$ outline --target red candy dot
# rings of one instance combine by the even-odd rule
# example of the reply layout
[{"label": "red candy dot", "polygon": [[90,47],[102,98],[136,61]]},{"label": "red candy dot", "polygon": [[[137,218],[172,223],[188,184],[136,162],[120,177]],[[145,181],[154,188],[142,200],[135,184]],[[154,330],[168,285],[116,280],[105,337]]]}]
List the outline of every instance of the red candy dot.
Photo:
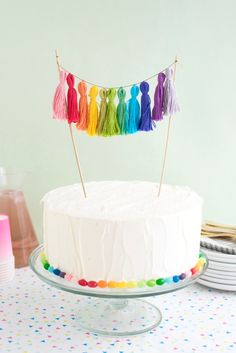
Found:
[{"label": "red candy dot", "polygon": [[87,286],[88,284],[88,282],[84,279],[80,279],[78,282],[79,285],[83,286]]},{"label": "red candy dot", "polygon": [[89,281],[88,284],[89,287],[93,288],[97,287],[97,282],[93,281]]},{"label": "red candy dot", "polygon": [[197,272],[195,268],[192,268],[191,271],[193,275]]}]

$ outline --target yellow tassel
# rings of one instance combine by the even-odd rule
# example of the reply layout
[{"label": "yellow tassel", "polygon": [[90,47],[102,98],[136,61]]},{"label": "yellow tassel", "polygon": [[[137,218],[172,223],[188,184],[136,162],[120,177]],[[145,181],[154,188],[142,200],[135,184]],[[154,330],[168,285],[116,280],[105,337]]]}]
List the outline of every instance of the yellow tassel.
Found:
[{"label": "yellow tassel", "polygon": [[88,126],[87,131],[88,135],[92,136],[96,135],[96,130],[98,122],[98,104],[96,100],[96,98],[98,94],[98,90],[97,86],[92,86],[89,93],[90,100],[89,104],[88,113]]}]

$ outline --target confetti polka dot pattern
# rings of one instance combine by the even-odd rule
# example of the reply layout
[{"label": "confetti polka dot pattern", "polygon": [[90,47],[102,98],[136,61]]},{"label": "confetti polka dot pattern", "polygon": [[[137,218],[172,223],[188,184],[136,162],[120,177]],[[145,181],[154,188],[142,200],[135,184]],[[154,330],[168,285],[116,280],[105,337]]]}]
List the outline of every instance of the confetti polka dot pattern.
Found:
[{"label": "confetti polka dot pattern", "polygon": [[159,307],[162,312],[163,318],[159,327],[147,333],[131,337],[117,338],[103,337],[85,331],[79,327],[77,320],[80,302],[89,299],[58,290],[40,281],[29,268],[16,270],[15,279],[5,286],[0,287],[0,352],[7,353],[62,353],[66,352],[93,353],[154,353],[158,352],[165,353],[219,353],[236,352],[236,339],[235,335],[236,319],[236,314],[233,309],[236,305],[236,293],[221,292],[195,284],[178,291],[167,294],[146,299]]}]

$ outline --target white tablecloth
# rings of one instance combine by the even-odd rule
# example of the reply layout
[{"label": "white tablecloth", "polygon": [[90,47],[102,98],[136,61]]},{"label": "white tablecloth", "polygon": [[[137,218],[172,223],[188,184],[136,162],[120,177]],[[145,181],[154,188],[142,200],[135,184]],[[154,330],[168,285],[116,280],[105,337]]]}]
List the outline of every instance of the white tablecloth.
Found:
[{"label": "white tablecloth", "polygon": [[138,353],[143,352],[150,353],[180,353],[236,352],[236,293],[222,292],[207,288],[196,284],[179,291],[149,299],[161,309],[163,315],[163,319],[159,327],[145,334],[123,338],[102,337],[85,331],[80,328],[76,319],[76,313],[79,309],[80,296],[60,291],[45,284],[36,277],[29,268],[17,270],[15,279],[7,285],[0,287],[0,352],[43,353],[71,352],[82,353]]}]

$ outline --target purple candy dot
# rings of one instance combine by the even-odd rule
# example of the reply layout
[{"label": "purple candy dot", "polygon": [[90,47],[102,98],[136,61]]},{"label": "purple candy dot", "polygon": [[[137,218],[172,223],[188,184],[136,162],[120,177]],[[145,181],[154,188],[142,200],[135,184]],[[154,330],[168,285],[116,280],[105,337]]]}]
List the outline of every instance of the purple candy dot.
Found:
[{"label": "purple candy dot", "polygon": [[182,280],[186,278],[186,274],[184,273],[183,273],[178,277]]}]

